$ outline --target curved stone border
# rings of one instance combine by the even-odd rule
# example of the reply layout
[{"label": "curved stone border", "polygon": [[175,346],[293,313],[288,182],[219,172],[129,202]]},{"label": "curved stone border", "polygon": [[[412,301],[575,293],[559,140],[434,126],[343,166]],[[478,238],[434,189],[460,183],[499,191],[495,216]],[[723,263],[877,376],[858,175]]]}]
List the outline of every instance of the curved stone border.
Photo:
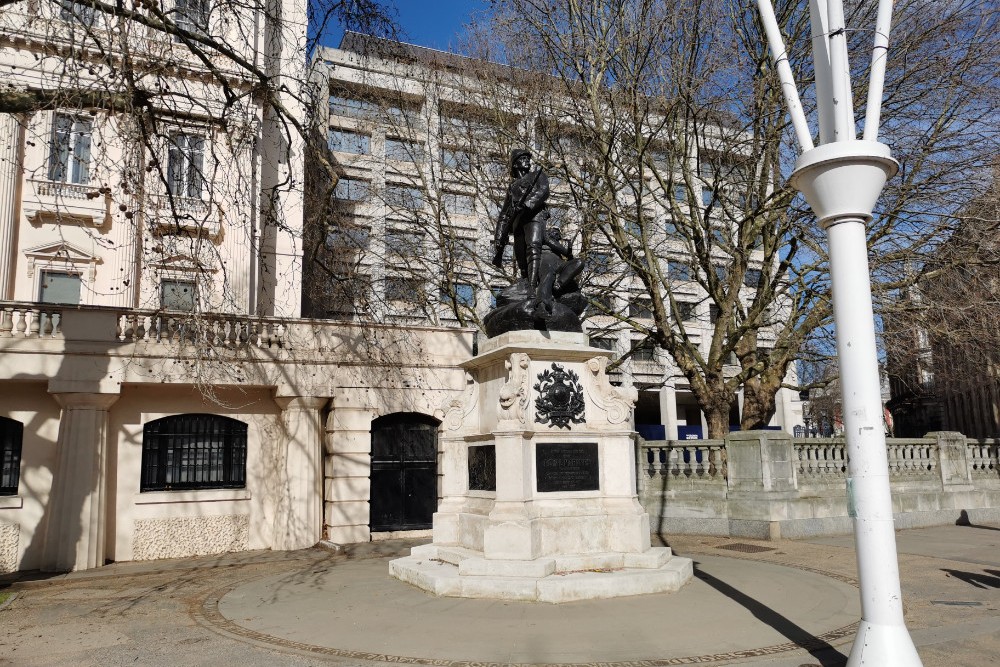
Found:
[{"label": "curved stone border", "polygon": [[[484,661],[424,658],[324,647],[265,634],[239,625],[222,615],[219,609],[219,601],[232,590],[246,584],[245,580],[215,589],[199,603],[192,604],[190,611],[195,620],[201,625],[231,638],[302,653],[376,662],[413,665],[428,665],[436,667],[666,667],[677,665],[701,664],[731,660],[759,657],[798,650],[821,649],[855,635],[859,624],[853,623],[819,635],[804,643],[788,642],[762,647],[722,653],[672,658],[633,660],[614,662],[605,661],[582,663],[503,663]],[[717,554],[708,550],[693,549],[686,551],[688,555],[701,555],[764,562],[810,572],[857,587],[855,579],[815,568],[765,559]],[[258,578],[264,578],[275,574],[271,572]]]}]

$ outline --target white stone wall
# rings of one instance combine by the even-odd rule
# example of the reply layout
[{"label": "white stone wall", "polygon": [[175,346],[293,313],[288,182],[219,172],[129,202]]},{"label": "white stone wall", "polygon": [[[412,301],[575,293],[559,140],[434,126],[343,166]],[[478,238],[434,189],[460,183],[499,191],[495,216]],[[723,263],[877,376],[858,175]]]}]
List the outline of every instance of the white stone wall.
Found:
[{"label": "white stone wall", "polygon": [[183,557],[195,555],[206,555],[247,550],[249,546],[250,516],[245,514],[183,518],[147,519],[136,521],[133,542],[133,560],[146,560]]},{"label": "white stone wall", "polygon": [[17,570],[19,547],[20,526],[17,524],[8,523],[0,521],[0,573],[5,573]]}]

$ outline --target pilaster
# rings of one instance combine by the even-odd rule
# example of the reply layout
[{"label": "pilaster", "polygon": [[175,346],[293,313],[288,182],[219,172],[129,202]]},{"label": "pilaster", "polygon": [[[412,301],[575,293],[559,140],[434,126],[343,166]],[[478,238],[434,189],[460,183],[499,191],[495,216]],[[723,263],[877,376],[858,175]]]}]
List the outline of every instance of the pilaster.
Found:
[{"label": "pilaster", "polygon": [[120,396],[116,394],[82,393],[54,393],[54,397],[62,408],[58,438],[58,460],[47,510],[47,524],[42,569],[48,571],[70,571],[98,567],[104,565],[108,470],[107,455],[109,432],[108,411]]},{"label": "pilaster", "polygon": [[281,461],[279,468],[282,477],[278,486],[278,491],[273,548],[277,550],[291,550],[307,548],[316,544],[322,538],[322,501],[323,459],[322,452],[323,428],[322,413],[330,399],[319,397],[278,397],[274,400],[282,409],[283,439],[279,454]]}]

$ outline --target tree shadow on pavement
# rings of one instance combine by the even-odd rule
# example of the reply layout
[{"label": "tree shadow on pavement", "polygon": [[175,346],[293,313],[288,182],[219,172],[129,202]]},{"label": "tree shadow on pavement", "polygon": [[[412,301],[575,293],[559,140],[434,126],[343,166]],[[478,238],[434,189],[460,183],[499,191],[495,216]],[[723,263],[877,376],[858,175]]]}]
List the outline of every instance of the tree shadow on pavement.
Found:
[{"label": "tree shadow on pavement", "polygon": [[967,510],[961,510],[959,518],[956,520],[955,525],[963,527],[971,527],[980,529],[1000,531],[1000,527],[997,527],[971,523]]},{"label": "tree shadow on pavement", "polygon": [[783,635],[799,647],[809,652],[823,667],[840,667],[846,663],[847,657],[827,642],[819,638],[776,611],[730,585],[696,567],[694,576],[745,608],[759,620]]},{"label": "tree shadow on pavement", "polygon": [[1000,571],[984,569],[982,573],[961,571],[952,569],[942,568],[942,571],[955,578],[981,589],[986,589],[991,588],[1000,589]]}]

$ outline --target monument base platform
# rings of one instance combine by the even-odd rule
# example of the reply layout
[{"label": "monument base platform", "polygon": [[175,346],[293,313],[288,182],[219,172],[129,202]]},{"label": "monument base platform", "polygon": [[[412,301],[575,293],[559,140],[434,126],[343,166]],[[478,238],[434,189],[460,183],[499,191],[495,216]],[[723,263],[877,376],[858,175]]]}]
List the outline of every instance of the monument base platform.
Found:
[{"label": "monument base platform", "polygon": [[390,561],[390,575],[438,596],[499,599],[556,603],[678,591],[693,575],[692,559],[673,556],[669,547],[653,547],[642,553],[610,553],[570,554],[527,560],[501,560],[484,558],[482,553],[461,547],[443,546],[429,544],[413,548],[410,556]]}]

